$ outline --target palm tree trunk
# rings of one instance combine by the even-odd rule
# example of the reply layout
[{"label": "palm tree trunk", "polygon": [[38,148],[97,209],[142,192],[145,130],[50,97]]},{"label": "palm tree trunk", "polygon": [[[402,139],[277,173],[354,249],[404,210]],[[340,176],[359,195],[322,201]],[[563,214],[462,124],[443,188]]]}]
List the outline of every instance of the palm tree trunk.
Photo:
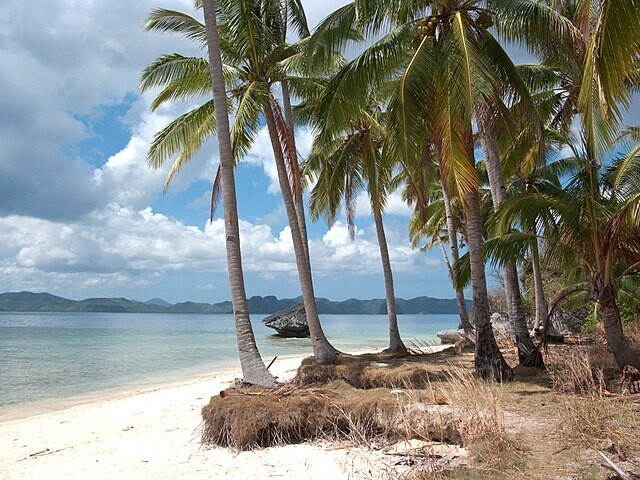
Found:
[{"label": "palm tree trunk", "polygon": [[468,246],[470,262],[473,299],[472,315],[475,324],[476,342],[474,361],[476,374],[480,377],[486,379],[494,379],[498,381],[506,381],[512,379],[513,371],[505,361],[497,345],[491,324],[484,264],[482,230],[482,220],[480,210],[479,192],[475,190],[464,197],[467,228]]},{"label": "palm tree trunk", "polygon": [[400,336],[397,320],[396,303],[395,298],[393,278],[386,237],[384,230],[382,215],[379,210],[374,210],[374,219],[383,268],[386,294],[386,299],[389,328],[389,350],[397,353],[402,352],[406,352],[406,348]]},{"label": "palm tree trunk", "polygon": [[[293,192],[296,211],[299,226],[303,242],[304,252],[310,267],[310,259],[308,247],[308,240],[303,195],[302,178],[300,178],[300,187]],[[290,138],[290,143],[297,157],[297,151],[295,139],[295,131],[290,94],[287,80],[281,82],[285,120],[288,134]]]},{"label": "palm tree trunk", "polygon": [[614,286],[607,284],[602,287],[598,293],[598,302],[602,311],[603,325],[605,332],[608,346],[614,357],[619,368],[623,368],[627,365],[631,365],[640,370],[640,356],[637,352],[633,351],[628,340],[625,336],[623,330],[622,323],[618,307],[616,303]]},{"label": "palm tree trunk", "polygon": [[220,164],[221,183],[225,228],[227,262],[235,325],[236,335],[243,380],[248,383],[270,387],[276,385],[276,381],[264,364],[258,350],[250,320],[242,268],[238,217],[237,210],[233,158],[230,139],[226,95],[217,29],[214,0],[206,0],[202,2],[207,36],[208,52],[216,117]]},{"label": "palm tree trunk", "polygon": [[[515,333],[519,359],[520,363],[524,362],[535,349],[526,321],[516,265],[512,262],[506,262],[503,268],[503,276],[507,301],[508,314]],[[495,210],[507,198],[506,187],[497,144],[493,137],[483,131],[482,138],[482,143],[493,202]],[[541,358],[535,364],[540,367]]]},{"label": "palm tree trunk", "polygon": [[[459,247],[450,197],[444,186],[443,189],[443,197],[445,212],[451,255],[453,262],[451,276],[452,280],[458,276]],[[466,302],[463,289],[455,287],[456,300],[460,318],[460,324],[466,333],[472,332],[473,328],[467,312]]]},{"label": "palm tree trunk", "polygon": [[292,193],[287,173],[272,106],[266,101],[263,108],[272,144],[284,206],[287,214],[292,237],[297,266],[306,314],[310,332],[315,360],[318,363],[333,363],[336,359],[336,351],[327,340],[323,332],[318,315],[310,266],[305,253]]},{"label": "palm tree trunk", "polygon": [[531,258],[534,283],[535,307],[535,314],[534,331],[539,331],[548,316],[548,306],[546,301],[540,263],[538,243],[537,236],[532,243],[531,252]]}]

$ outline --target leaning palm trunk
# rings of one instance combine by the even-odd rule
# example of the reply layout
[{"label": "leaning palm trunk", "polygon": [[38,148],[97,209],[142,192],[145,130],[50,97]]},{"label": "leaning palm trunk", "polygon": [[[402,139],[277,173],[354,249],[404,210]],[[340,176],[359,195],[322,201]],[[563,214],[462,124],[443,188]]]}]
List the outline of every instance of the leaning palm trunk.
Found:
[{"label": "leaning palm trunk", "polygon": [[[512,261],[504,263],[503,276],[507,301],[508,314],[515,332],[520,364],[524,362],[535,349],[527,326],[516,266]],[[485,155],[485,160],[494,208],[498,208],[501,203],[506,199],[506,187],[497,144],[494,138],[483,131],[482,144]],[[535,366],[543,367],[542,358],[540,357],[534,362]]]},{"label": "leaning palm trunk", "polygon": [[[457,281],[458,274],[459,256],[457,232],[454,224],[454,220],[450,196],[443,186],[443,197],[445,212],[447,229],[448,231],[450,248],[453,264],[451,268],[451,277],[453,282]],[[460,325],[466,333],[471,333],[473,328],[468,315],[464,293],[463,289],[455,286],[456,300],[460,318]]]},{"label": "leaning palm trunk", "polygon": [[[291,146],[293,150],[292,154],[292,158],[297,158],[297,151],[295,137],[295,130],[290,95],[287,81],[283,80],[281,83],[283,98],[283,103],[286,126]],[[301,235],[302,237],[304,250],[307,261],[310,266],[310,258],[308,248],[308,238],[307,234],[303,195],[302,180],[301,175],[299,188],[294,189],[294,199],[296,212]]]},{"label": "leaning palm trunk", "polygon": [[512,370],[505,361],[497,345],[491,324],[484,264],[482,232],[482,223],[478,190],[474,190],[464,197],[467,228],[468,246],[471,271],[473,298],[472,316],[475,324],[476,338],[476,344],[474,361],[476,374],[481,378],[502,381],[510,380],[513,376]]},{"label": "leaning palm trunk", "polygon": [[226,93],[221,60],[214,0],[206,0],[202,2],[207,35],[208,51],[216,117],[220,163],[221,186],[223,203],[228,271],[234,316],[236,335],[242,373],[245,382],[268,387],[276,385],[276,381],[264,365],[257,348],[250,320],[243,277],[233,164],[233,157],[230,139],[228,115],[226,103]]},{"label": "leaning palm trunk", "polygon": [[373,213],[384,274],[387,310],[389,326],[389,350],[397,353],[402,352],[406,352],[406,348],[400,336],[398,327],[393,278],[386,237],[383,224],[382,215],[380,211],[376,209]]},{"label": "leaning palm trunk", "polygon": [[266,101],[263,108],[269,132],[275,159],[279,182],[292,236],[294,250],[306,314],[310,332],[315,360],[318,363],[331,363],[336,361],[336,351],[327,340],[323,332],[318,315],[310,267],[305,252],[290,184],[288,177],[281,145],[278,134],[273,108],[271,104]]},{"label": "leaning palm trunk", "polygon": [[618,366],[623,369],[626,365],[631,365],[640,370],[640,356],[632,349],[628,339],[624,336],[620,313],[615,298],[615,292],[614,288],[610,283],[600,287],[598,294],[598,302],[600,306],[602,314],[604,328],[608,346],[615,359]]}]

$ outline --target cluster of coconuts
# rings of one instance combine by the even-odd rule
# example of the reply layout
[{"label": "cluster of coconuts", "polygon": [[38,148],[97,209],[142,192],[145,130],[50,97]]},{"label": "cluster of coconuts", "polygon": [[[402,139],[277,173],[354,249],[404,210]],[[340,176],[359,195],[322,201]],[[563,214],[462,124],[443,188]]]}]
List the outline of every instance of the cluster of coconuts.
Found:
[{"label": "cluster of coconuts", "polygon": [[[436,28],[440,20],[437,16],[429,16],[419,22],[416,28],[416,33],[419,40],[422,41],[425,37],[434,36],[435,34]],[[486,29],[490,28],[494,24],[492,14],[485,10],[479,12],[475,24],[480,27]]]},{"label": "cluster of coconuts", "polygon": [[493,19],[491,14],[485,10],[481,10],[476,20],[476,25],[484,29],[490,28],[494,24]]},{"label": "cluster of coconuts", "polygon": [[418,24],[416,28],[416,32],[417,36],[420,41],[424,40],[424,38],[429,36],[434,37],[436,28],[440,20],[435,16],[430,16],[425,19],[421,20]]}]

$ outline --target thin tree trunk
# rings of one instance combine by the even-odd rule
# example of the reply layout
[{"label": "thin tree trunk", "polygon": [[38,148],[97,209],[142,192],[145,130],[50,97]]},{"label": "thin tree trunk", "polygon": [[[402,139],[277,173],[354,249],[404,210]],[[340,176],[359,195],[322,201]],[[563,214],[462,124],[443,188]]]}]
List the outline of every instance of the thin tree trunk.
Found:
[{"label": "thin tree trunk", "polygon": [[378,210],[373,212],[377,236],[381,257],[384,275],[387,309],[389,328],[389,350],[397,353],[406,352],[406,348],[400,336],[397,320],[396,303],[395,298],[393,278],[386,237],[384,230],[382,215]]},{"label": "thin tree trunk", "polygon": [[315,360],[318,363],[331,363],[336,361],[336,351],[327,340],[323,332],[318,315],[310,267],[305,253],[292,193],[286,169],[282,148],[278,136],[276,122],[272,106],[266,101],[263,108],[272,144],[284,206],[287,214],[292,237],[297,266],[306,314],[310,332]]},{"label": "thin tree trunk", "polygon": [[450,260],[449,260],[445,245],[439,235],[437,239],[441,250],[445,264],[446,267],[450,277],[453,278],[454,273],[453,270]]},{"label": "thin tree trunk", "polygon": [[[302,178],[300,178],[300,188],[293,191],[296,211],[299,226],[303,242],[304,251],[310,268],[310,257],[308,247],[308,240],[303,195]],[[290,138],[291,145],[297,159],[297,151],[295,137],[295,129],[290,94],[287,81],[283,80],[281,83],[283,98],[283,103],[286,127],[287,127],[287,132]]]},{"label": "thin tree trunk", "polygon": [[480,210],[480,204],[478,190],[467,194],[464,199],[467,228],[468,247],[470,260],[473,300],[472,315],[475,324],[476,340],[476,346],[474,360],[476,374],[480,377],[486,379],[494,379],[498,381],[506,381],[513,378],[513,371],[505,361],[497,345],[491,324],[483,254],[482,221]]},{"label": "thin tree trunk", "polygon": [[[438,237],[438,241],[449,276],[451,279],[455,279],[455,274],[447,253],[447,251],[444,243],[440,237]],[[466,316],[466,302],[462,290],[456,289],[456,300],[459,313],[464,310]],[[461,316],[461,320],[458,326],[459,329],[464,329],[467,333],[471,332],[473,328],[469,322],[468,325],[468,330],[467,330]],[[468,322],[468,317],[466,318],[467,322]]]},{"label": "thin tree trunk", "polygon": [[[514,262],[506,262],[503,268],[503,276],[509,317],[515,332],[519,359],[520,363],[524,362],[534,350],[535,346],[531,338],[526,321],[524,309],[516,266]],[[506,187],[497,144],[493,137],[483,131],[482,138],[482,144],[485,155],[485,160],[493,202],[495,210],[507,198]],[[541,357],[534,364],[543,368]]]},{"label": "thin tree trunk", "polygon": [[598,302],[602,311],[603,325],[605,332],[608,346],[614,357],[619,368],[623,368],[627,365],[631,365],[640,370],[640,357],[637,352],[633,351],[628,340],[624,334],[619,310],[615,298],[615,291],[612,285],[606,284],[600,290],[598,296]]},{"label": "thin tree trunk", "polygon": [[243,380],[248,383],[270,387],[276,385],[276,381],[264,364],[258,350],[251,324],[245,290],[241,258],[240,242],[232,152],[230,138],[225,86],[221,59],[214,0],[203,0],[204,19],[206,27],[209,59],[217,126],[217,131],[220,161],[221,184],[225,227],[227,263],[234,316],[236,335]]},{"label": "thin tree trunk", "polygon": [[[450,249],[453,262],[451,269],[451,275],[452,283],[458,275],[459,251],[457,233],[455,226],[453,213],[451,204],[451,200],[445,188],[443,186],[443,197],[447,227],[449,238]],[[460,318],[460,326],[468,333],[472,332],[473,328],[468,315],[464,293],[463,289],[455,287],[456,300]]]},{"label": "thin tree trunk", "polygon": [[532,243],[531,256],[534,284],[535,306],[535,316],[534,331],[539,331],[548,315],[548,306],[546,301],[540,263],[538,243],[537,236]]}]

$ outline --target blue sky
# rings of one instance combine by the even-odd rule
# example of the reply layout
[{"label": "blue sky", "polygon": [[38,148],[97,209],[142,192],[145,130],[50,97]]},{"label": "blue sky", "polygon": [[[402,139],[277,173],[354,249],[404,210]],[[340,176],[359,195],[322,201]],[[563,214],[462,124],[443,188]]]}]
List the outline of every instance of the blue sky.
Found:
[{"label": "blue sky", "polygon": [[[4,2],[0,25],[0,162],[0,291],[45,291],[75,299],[99,296],[116,296],[144,300],[157,296],[173,302],[189,300],[211,302],[229,299],[221,218],[208,222],[210,182],[217,163],[217,150],[213,140],[174,180],[166,196],[161,193],[168,168],[152,172],[144,159],[154,133],[191,106],[178,103],[151,113],[149,107],[153,94],[139,95],[137,86],[141,70],[162,53],[200,54],[179,38],[144,32],[142,26],[151,8],[163,7],[192,12],[191,0],[90,1],[38,0],[34,2]],[[267,134],[261,131],[254,147],[236,172],[247,294],[297,297],[299,291],[291,241],[280,199]],[[350,241],[343,219],[330,227],[321,222],[310,227],[311,256],[317,295],[335,299],[384,297],[384,289],[378,249],[365,197],[358,210],[356,241]],[[451,298],[453,294],[440,253],[411,250],[407,237],[408,209],[395,194],[385,217],[397,295],[406,298],[422,295]],[[311,26],[346,1],[342,0],[304,1]],[[298,148],[304,156],[312,143],[310,132],[298,130]]]}]

